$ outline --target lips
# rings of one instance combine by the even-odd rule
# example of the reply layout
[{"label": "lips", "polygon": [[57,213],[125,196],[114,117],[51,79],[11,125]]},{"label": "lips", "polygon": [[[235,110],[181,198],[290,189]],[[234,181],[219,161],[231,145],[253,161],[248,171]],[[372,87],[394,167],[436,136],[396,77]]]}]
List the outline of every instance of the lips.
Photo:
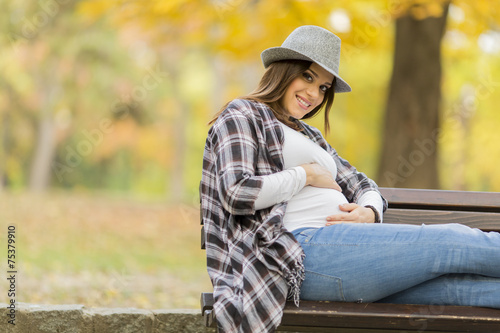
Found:
[{"label": "lips", "polygon": [[296,96],[299,106],[300,106],[305,110],[307,110],[311,105],[308,101],[304,99],[299,96]]}]

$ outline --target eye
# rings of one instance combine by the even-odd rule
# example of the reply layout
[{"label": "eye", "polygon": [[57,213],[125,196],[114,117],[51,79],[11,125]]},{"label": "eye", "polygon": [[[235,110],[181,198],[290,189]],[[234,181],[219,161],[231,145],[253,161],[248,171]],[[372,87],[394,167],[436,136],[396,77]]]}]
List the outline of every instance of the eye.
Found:
[{"label": "eye", "polygon": [[324,85],[322,85],[321,84],[320,89],[323,93],[326,93],[328,90],[329,89],[328,86]]},{"label": "eye", "polygon": [[305,79],[306,81],[311,82],[313,81],[313,79],[312,75],[306,72],[305,71],[302,75]]}]

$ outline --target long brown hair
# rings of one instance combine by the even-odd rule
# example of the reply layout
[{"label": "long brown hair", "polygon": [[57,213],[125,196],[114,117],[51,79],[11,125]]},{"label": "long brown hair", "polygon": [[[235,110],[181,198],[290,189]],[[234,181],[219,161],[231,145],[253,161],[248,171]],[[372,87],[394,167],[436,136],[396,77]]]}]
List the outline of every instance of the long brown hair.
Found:
[{"label": "long brown hair", "polygon": [[[282,60],[270,64],[260,81],[258,87],[248,95],[240,97],[240,99],[246,99],[264,103],[268,105],[278,120],[282,122],[286,125],[297,130],[301,130],[301,127],[290,116],[281,103],[283,96],[293,80],[303,74],[310,66],[313,62],[300,60]],[[333,86],[335,82],[335,77],[332,83],[332,87],[327,90],[324,98],[321,104],[305,115],[302,119],[310,118],[316,115],[323,107],[325,108],[324,117],[325,134],[329,133],[329,113],[334,100],[334,90]],[[229,103],[221,109],[209,123],[212,124],[224,110]]]}]

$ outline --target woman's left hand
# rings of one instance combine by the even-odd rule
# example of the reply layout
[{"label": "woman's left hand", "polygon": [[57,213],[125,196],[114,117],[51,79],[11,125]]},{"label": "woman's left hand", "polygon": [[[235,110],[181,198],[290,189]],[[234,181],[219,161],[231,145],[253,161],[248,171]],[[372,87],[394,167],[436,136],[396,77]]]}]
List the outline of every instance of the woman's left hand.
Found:
[{"label": "woman's left hand", "polygon": [[332,215],[327,217],[327,221],[326,226],[342,223],[374,223],[375,219],[375,215],[372,209],[353,203],[348,203],[346,204],[339,205],[340,210],[346,212],[346,213]]}]

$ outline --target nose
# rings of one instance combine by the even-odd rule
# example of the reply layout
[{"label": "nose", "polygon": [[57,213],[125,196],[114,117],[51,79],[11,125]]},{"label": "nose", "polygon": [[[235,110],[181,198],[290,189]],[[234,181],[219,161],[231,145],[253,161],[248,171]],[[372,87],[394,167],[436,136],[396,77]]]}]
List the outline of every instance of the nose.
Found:
[{"label": "nose", "polygon": [[318,87],[315,85],[311,84],[307,89],[307,93],[310,97],[315,99],[319,97],[319,87]]}]

